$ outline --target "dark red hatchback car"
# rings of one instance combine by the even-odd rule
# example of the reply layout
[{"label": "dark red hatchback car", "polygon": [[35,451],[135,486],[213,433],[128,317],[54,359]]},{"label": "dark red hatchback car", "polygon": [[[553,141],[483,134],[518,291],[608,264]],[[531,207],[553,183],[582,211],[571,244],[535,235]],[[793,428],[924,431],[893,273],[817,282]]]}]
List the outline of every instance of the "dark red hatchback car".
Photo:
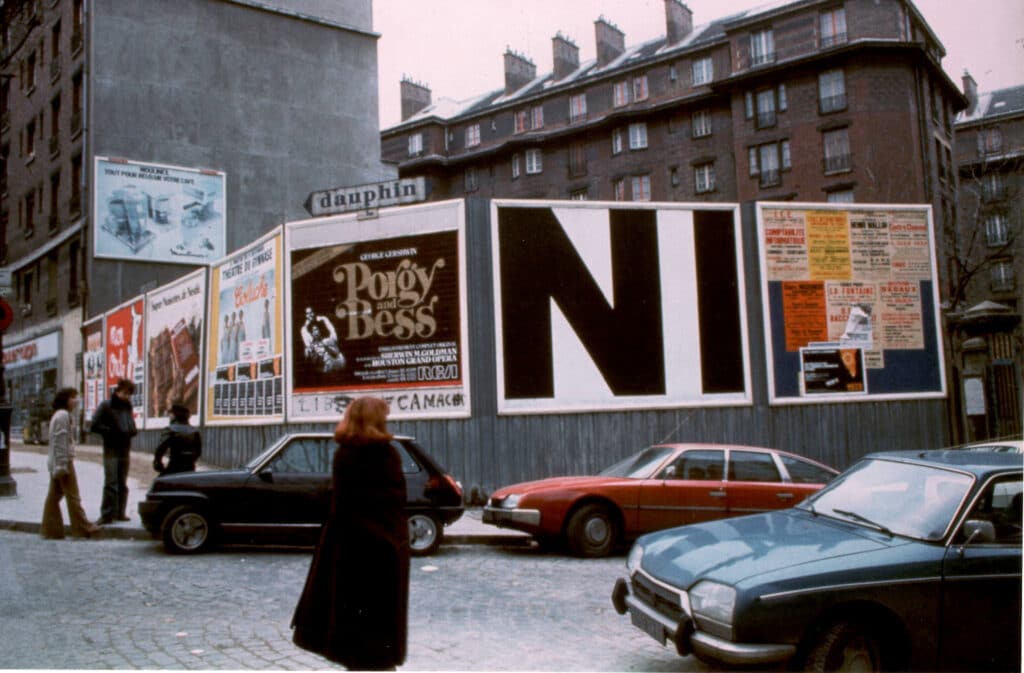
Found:
[{"label": "dark red hatchback car", "polygon": [[623,543],[645,533],[686,524],[791,507],[822,487],[839,472],[823,464],[779,449],[713,444],[668,444],[649,447],[602,471],[598,476],[552,478],[507,486],[493,493],[483,513],[483,521],[500,527],[516,529],[532,534],[542,545],[566,544],[573,553],[582,556],[606,556]]}]

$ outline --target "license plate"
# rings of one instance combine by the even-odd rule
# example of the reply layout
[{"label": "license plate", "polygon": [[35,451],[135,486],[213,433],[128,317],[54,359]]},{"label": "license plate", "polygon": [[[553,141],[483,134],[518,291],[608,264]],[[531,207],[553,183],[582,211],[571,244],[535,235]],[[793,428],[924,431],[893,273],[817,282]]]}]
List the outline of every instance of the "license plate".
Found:
[{"label": "license plate", "polygon": [[663,626],[657,621],[642,612],[634,610],[630,610],[631,621],[634,626],[645,632],[661,644],[665,645],[666,639]]}]

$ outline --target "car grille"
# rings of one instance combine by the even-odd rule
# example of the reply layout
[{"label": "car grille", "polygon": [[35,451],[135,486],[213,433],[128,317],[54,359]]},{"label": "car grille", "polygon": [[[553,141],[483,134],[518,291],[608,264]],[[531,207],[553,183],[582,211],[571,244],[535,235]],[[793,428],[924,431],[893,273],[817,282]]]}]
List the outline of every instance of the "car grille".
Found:
[{"label": "car grille", "polygon": [[660,613],[677,622],[689,617],[681,607],[681,598],[682,592],[671,590],[655,582],[641,571],[634,574],[632,581],[633,592],[636,598],[650,606]]}]

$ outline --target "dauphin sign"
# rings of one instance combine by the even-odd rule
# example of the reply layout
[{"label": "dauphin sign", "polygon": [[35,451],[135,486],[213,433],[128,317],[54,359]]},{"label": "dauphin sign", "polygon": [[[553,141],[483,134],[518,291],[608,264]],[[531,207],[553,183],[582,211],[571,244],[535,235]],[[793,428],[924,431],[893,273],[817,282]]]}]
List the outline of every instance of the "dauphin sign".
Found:
[{"label": "dauphin sign", "polygon": [[303,207],[314,217],[326,216],[348,212],[374,210],[378,208],[420,202],[426,200],[426,190],[425,177],[411,178],[312,192],[307,199]]}]

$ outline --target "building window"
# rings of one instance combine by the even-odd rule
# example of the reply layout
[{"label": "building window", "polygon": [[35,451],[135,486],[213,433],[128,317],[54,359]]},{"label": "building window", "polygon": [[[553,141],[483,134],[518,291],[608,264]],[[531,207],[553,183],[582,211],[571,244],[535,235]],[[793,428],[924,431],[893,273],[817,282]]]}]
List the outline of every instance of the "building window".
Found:
[{"label": "building window", "polygon": [[30,92],[35,88],[36,82],[36,52],[34,50],[28,54],[25,64],[24,87]]},{"label": "building window", "polygon": [[617,128],[612,131],[612,154],[615,155],[620,154],[623,150],[623,144],[622,129]]},{"label": "building window", "polygon": [[539,149],[531,149],[526,151],[525,155],[526,159],[526,174],[539,174],[543,171],[542,151]]},{"label": "building window", "polygon": [[824,170],[826,174],[849,171],[852,166],[848,133],[848,129],[844,128],[823,132],[824,160]]},{"label": "building window", "polygon": [[59,170],[51,174],[50,197],[50,208],[49,213],[51,225],[51,229],[55,228],[58,221],[59,209],[59,200],[61,176]]},{"label": "building window", "polygon": [[481,141],[481,133],[479,124],[474,124],[467,127],[465,131],[465,147],[474,147],[479,145]]},{"label": "building window", "polygon": [[828,192],[826,196],[826,201],[830,203],[854,203],[854,194],[852,189],[843,189],[841,190],[836,190]]},{"label": "building window", "polygon": [[514,180],[520,177],[521,171],[520,163],[521,159],[521,154],[513,154],[511,161],[511,176],[513,180]]},{"label": "building window", "polygon": [[669,173],[670,185],[673,187],[678,187],[680,183],[679,171],[677,166],[671,166],[669,169]]},{"label": "building window", "polygon": [[569,151],[569,171],[571,177],[585,175],[587,171],[586,146],[581,142],[570,144]]},{"label": "building window", "polygon": [[677,81],[678,77],[677,69],[675,64],[671,64],[669,68],[668,76],[670,81],[675,82]]},{"label": "building window", "polygon": [[840,69],[835,69],[819,73],[819,110],[823,114],[845,109],[847,106],[844,71]]},{"label": "building window", "polygon": [[706,193],[715,190],[715,173],[713,163],[710,162],[696,166],[694,170],[695,178],[695,189],[697,193]]},{"label": "building window", "polygon": [[744,115],[745,119],[752,119],[754,112],[754,97],[752,92],[748,91],[744,95]]},{"label": "building window", "polygon": [[614,83],[613,87],[613,107],[619,107],[629,104],[629,90],[627,81],[622,81]]},{"label": "building window", "polygon": [[651,201],[650,179],[650,175],[642,175],[631,177],[632,189],[632,201]]},{"label": "building window", "polygon": [[524,133],[527,129],[527,110],[521,110],[514,113],[514,133]]},{"label": "building window", "polygon": [[629,146],[631,150],[645,149],[648,147],[647,126],[645,122],[630,124],[628,128],[629,132]]},{"label": "building window", "polygon": [[756,66],[774,62],[775,58],[774,41],[772,28],[766,30],[756,31],[751,34],[751,65]]},{"label": "building window", "polygon": [[569,196],[570,200],[581,201],[585,201],[589,199],[588,188],[581,188],[569,192]]},{"label": "building window", "polygon": [[77,305],[79,300],[79,284],[81,247],[78,241],[72,241],[69,247],[69,265],[68,276],[69,302],[73,305]]},{"label": "building window", "polygon": [[78,154],[72,158],[71,171],[71,179],[70,190],[71,194],[69,203],[70,215],[73,217],[80,215],[82,211],[82,184],[83,170],[82,155]]},{"label": "building window", "polygon": [[478,181],[477,172],[475,167],[469,167],[465,169],[464,178],[465,192],[472,192],[478,190]]},{"label": "building window", "polygon": [[[51,127],[50,134],[51,138],[56,138],[59,136],[60,120],[61,98],[59,92],[51,101]],[[51,145],[51,154],[53,149]]]},{"label": "building window", "polygon": [[27,270],[23,273],[22,280],[22,300],[25,306],[31,308],[33,293],[33,285],[34,275],[32,270]]},{"label": "building window", "polygon": [[1009,242],[1009,231],[1007,217],[1001,213],[989,214],[985,219],[985,229],[987,246],[994,247],[1005,245]]},{"label": "building window", "polygon": [[648,89],[648,79],[647,75],[643,75],[633,79],[633,101],[642,101],[647,99],[649,94]]},{"label": "building window", "polygon": [[692,115],[692,137],[696,138],[709,136],[712,135],[712,117],[710,111],[706,110],[695,111]]},{"label": "building window", "polygon": [[422,133],[418,133],[408,136],[408,156],[416,156],[422,153],[423,149],[423,138]]},{"label": "building window", "polygon": [[998,153],[1002,151],[1003,144],[1001,131],[997,128],[988,128],[979,130],[978,139],[978,149],[979,153],[986,154]]},{"label": "building window", "polygon": [[996,292],[1014,291],[1015,287],[1015,276],[1011,260],[997,260],[992,263],[991,272],[991,289]]},{"label": "building window", "polygon": [[757,114],[756,121],[757,128],[767,128],[776,125],[776,116],[775,93],[774,88],[757,92],[756,97]]},{"label": "building window", "polygon": [[840,7],[827,12],[823,12],[820,16],[820,33],[821,47],[826,48],[847,42],[847,35],[845,9]]},{"label": "building window", "polygon": [[781,161],[783,170],[789,170],[791,167],[790,140],[784,140],[780,142]]},{"label": "building window", "polygon": [[[780,151],[780,143],[770,143],[748,148],[749,174],[753,176],[759,176],[759,186],[764,187],[769,187],[781,184]],[[788,157],[788,141],[784,141],[782,151],[783,157]],[[788,164],[782,163],[781,168],[788,168]]]},{"label": "building window", "polygon": [[613,181],[613,197],[615,201],[625,201],[625,178],[619,178],[614,180]]},{"label": "building window", "polygon": [[543,107],[539,105],[531,108],[530,114],[531,120],[531,129],[539,129],[544,127],[544,120]]},{"label": "building window", "polygon": [[569,100],[570,114],[570,122],[576,122],[585,119],[587,112],[586,96],[585,92],[580,94],[571,96]]},{"label": "building window", "polygon": [[784,83],[780,83],[777,88],[777,94],[778,108],[780,112],[785,112],[788,106],[786,85]]},{"label": "building window", "polygon": [[692,64],[693,78],[693,85],[696,86],[710,83],[713,79],[713,59],[710,56],[694,60]]},{"label": "building window", "polygon": [[1006,189],[1002,173],[990,172],[981,177],[983,199],[987,201],[997,201],[1006,198]]},{"label": "building window", "polygon": [[24,202],[25,210],[23,220],[23,230],[26,236],[31,236],[34,231],[34,223],[36,204],[36,194],[34,189],[25,195]]}]

